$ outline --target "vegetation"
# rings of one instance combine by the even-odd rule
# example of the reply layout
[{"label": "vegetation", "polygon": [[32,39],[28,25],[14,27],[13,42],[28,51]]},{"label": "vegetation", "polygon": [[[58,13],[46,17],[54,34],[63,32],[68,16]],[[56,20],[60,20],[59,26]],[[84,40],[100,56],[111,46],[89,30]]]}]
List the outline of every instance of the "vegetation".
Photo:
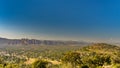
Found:
[{"label": "vegetation", "polygon": [[94,44],[87,46],[81,47],[83,46],[64,46],[62,45],[58,46],[53,45],[49,46],[43,45],[18,45],[8,46],[0,48],[0,68],[120,68],[120,48],[119,46],[111,45],[103,43],[96,43],[98,44]]},{"label": "vegetation", "polygon": [[32,64],[32,68],[47,68],[48,62],[46,61],[41,60],[37,60]]}]

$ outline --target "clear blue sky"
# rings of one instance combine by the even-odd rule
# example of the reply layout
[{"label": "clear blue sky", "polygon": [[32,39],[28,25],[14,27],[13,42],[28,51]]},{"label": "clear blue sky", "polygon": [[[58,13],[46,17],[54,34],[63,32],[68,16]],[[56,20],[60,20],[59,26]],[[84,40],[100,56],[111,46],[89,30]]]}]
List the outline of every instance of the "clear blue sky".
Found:
[{"label": "clear blue sky", "polygon": [[53,39],[62,40],[60,39],[69,40],[78,40],[97,41],[119,41],[120,39],[120,0],[0,0],[0,35],[1,37],[14,38],[20,38],[24,37],[28,38],[47,39]]}]

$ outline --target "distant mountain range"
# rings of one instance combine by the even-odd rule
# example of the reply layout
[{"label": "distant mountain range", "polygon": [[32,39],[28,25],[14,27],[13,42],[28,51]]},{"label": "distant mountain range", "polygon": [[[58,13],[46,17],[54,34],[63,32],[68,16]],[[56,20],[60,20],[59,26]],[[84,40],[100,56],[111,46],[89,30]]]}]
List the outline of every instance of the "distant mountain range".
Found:
[{"label": "distant mountain range", "polygon": [[91,43],[80,41],[81,42],[77,41],[63,41],[49,40],[44,40],[30,39],[10,39],[4,38],[0,38],[0,45],[4,44],[7,45],[87,45]]}]

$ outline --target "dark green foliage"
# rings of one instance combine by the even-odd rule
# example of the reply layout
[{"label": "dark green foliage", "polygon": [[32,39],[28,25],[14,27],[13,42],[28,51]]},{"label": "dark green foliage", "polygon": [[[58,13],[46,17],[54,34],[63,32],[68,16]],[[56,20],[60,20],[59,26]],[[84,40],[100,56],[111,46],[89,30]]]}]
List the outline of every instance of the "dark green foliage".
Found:
[{"label": "dark green foliage", "polygon": [[81,66],[81,68],[90,68],[86,65],[82,65],[84,66]]},{"label": "dark green foliage", "polygon": [[32,68],[47,68],[47,66],[48,62],[46,61],[40,60],[35,61],[32,65]]}]

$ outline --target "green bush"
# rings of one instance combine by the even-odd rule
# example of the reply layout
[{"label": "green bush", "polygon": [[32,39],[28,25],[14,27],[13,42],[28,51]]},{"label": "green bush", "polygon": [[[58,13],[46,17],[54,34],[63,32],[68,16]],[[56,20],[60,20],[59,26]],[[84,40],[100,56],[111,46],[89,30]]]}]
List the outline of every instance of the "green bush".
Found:
[{"label": "green bush", "polygon": [[80,58],[80,53],[74,52],[70,52],[66,54],[65,54],[63,58],[62,57],[62,61],[66,63],[70,63],[74,65],[77,65],[82,64],[81,57]]},{"label": "green bush", "polygon": [[18,64],[7,64],[9,65],[5,66],[5,68],[20,68]]},{"label": "green bush", "polygon": [[81,68],[88,68],[90,67],[86,65],[82,65]]},{"label": "green bush", "polygon": [[32,64],[32,68],[47,68],[47,66],[48,62],[46,61],[41,60],[37,60]]}]

